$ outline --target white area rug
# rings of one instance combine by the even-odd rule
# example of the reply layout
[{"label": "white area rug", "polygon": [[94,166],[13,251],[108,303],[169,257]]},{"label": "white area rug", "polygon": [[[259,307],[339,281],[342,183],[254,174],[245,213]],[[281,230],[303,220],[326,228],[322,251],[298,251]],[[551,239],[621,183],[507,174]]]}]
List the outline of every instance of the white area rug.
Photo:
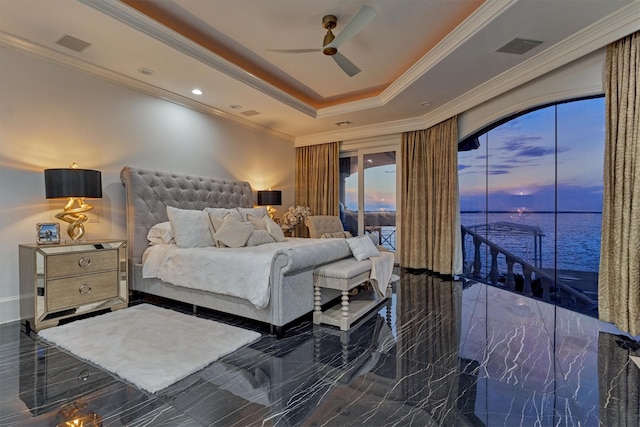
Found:
[{"label": "white area rug", "polygon": [[56,345],[119,376],[125,380],[148,392],[156,392],[201,369],[218,359],[259,338],[259,333],[147,304],[143,304],[39,331],[39,336]]}]

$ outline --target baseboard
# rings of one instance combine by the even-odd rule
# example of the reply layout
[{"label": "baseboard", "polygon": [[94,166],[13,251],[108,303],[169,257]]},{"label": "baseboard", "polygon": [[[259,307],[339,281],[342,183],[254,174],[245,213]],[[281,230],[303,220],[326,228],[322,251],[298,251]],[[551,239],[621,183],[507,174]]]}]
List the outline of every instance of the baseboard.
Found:
[{"label": "baseboard", "polygon": [[7,323],[20,320],[20,299],[19,295],[14,297],[0,298],[0,324]]}]

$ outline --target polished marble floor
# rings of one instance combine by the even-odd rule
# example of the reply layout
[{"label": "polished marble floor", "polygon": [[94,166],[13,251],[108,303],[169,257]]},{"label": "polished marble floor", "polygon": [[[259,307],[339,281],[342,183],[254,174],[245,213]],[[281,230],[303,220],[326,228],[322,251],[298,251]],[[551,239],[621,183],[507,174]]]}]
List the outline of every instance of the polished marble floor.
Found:
[{"label": "polished marble floor", "polygon": [[[632,358],[640,355],[640,343],[620,333],[615,327],[597,320],[483,284],[447,281],[425,274],[401,271],[392,298],[345,333],[331,327],[314,327],[308,319],[288,330],[280,341],[265,333],[259,341],[218,360],[204,369],[155,394],[146,393],[89,364],[21,332],[19,322],[0,325],[0,426],[54,426],[61,421],[61,408],[75,405],[100,415],[104,426],[455,426],[640,426],[640,368]],[[197,315],[229,321],[212,313],[201,312]],[[259,325],[243,323],[264,333]]]}]

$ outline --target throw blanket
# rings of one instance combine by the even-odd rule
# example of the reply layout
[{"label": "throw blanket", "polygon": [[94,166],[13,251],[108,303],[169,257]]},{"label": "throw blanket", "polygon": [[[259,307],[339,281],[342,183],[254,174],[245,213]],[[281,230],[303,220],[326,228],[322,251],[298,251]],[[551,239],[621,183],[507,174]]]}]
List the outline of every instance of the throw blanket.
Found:
[{"label": "throw blanket", "polygon": [[149,247],[143,256],[143,278],[158,278],[173,285],[234,296],[248,300],[260,310],[269,304],[271,267],[274,256],[278,253],[292,247],[299,247],[316,243],[321,239],[288,238],[285,242],[272,243],[249,247],[231,248],[208,247],[202,248],[179,248],[174,244],[159,244]]},{"label": "throw blanket", "polygon": [[370,257],[372,265],[370,275],[370,280],[378,296],[383,298],[386,297],[386,290],[392,275],[394,263],[394,253],[390,252],[381,251],[379,256]]}]

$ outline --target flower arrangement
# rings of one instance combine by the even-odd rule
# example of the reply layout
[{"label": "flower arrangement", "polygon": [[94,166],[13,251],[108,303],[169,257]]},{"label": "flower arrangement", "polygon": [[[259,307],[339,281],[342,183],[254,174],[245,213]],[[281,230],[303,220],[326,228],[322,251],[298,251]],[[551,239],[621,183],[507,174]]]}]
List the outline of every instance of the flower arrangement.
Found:
[{"label": "flower arrangement", "polygon": [[291,206],[282,216],[282,220],[283,228],[289,229],[293,229],[297,225],[303,223],[305,218],[311,215],[311,211],[308,207],[298,206]]}]

